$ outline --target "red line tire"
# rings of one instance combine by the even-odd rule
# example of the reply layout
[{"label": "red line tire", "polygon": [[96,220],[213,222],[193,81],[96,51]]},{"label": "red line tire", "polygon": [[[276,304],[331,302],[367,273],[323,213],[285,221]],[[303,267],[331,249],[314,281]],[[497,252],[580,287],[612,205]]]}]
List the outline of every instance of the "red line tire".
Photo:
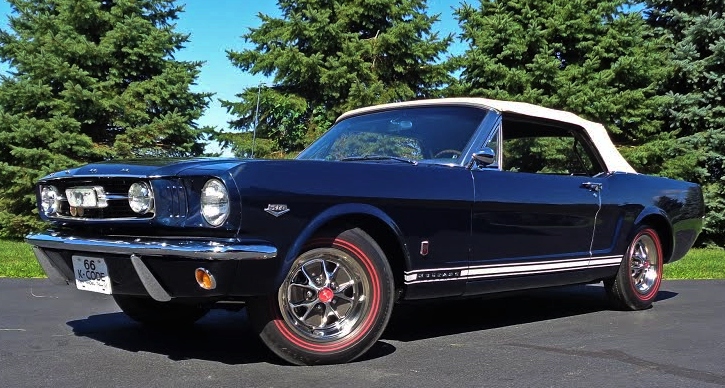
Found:
[{"label": "red line tire", "polygon": [[649,308],[657,296],[661,283],[663,268],[663,253],[660,238],[655,230],[647,226],[640,226],[631,240],[616,276],[604,282],[608,297],[616,308],[624,310],[641,310]]},{"label": "red line tire", "polygon": [[362,355],[376,342],[387,325],[393,306],[394,283],[391,269],[384,253],[377,243],[361,229],[355,228],[341,231],[321,234],[310,240],[301,253],[294,261],[282,285],[276,294],[253,299],[248,304],[249,318],[263,341],[277,356],[290,363],[300,365],[329,364],[349,362]]}]

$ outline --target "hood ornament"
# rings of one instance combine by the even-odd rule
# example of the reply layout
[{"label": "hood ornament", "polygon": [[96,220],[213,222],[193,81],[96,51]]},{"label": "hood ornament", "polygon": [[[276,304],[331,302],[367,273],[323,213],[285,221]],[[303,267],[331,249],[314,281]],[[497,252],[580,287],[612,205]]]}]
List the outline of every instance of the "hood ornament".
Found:
[{"label": "hood ornament", "polygon": [[278,217],[290,211],[286,204],[268,204],[268,206],[263,210],[266,212],[276,217]]}]

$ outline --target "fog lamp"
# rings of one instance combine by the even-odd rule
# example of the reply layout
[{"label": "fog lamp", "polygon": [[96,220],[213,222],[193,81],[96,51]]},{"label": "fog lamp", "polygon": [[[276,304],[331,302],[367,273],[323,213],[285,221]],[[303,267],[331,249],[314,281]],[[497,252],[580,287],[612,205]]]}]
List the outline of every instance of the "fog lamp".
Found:
[{"label": "fog lamp", "polygon": [[60,195],[58,189],[53,186],[42,186],[41,191],[40,199],[41,207],[45,215],[52,215],[57,213]]}]

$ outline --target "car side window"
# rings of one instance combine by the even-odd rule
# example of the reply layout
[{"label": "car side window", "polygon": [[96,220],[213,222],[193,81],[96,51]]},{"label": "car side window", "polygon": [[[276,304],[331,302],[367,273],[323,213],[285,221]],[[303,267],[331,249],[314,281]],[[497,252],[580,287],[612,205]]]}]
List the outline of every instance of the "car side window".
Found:
[{"label": "car side window", "polygon": [[570,175],[592,176],[604,171],[593,149],[588,143],[584,135],[572,128],[562,128],[531,123],[504,122],[502,126],[502,164],[505,171],[547,174]]}]

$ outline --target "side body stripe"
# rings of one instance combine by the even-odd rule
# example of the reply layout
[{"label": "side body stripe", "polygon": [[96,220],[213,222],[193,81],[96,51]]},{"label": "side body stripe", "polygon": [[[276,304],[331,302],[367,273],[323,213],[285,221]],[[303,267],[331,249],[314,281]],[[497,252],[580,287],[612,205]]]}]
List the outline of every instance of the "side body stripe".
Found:
[{"label": "side body stripe", "polygon": [[552,260],[512,264],[500,264],[482,265],[467,267],[455,267],[408,271],[404,273],[405,284],[446,281],[454,280],[491,278],[550,273],[579,270],[590,268],[599,268],[620,265],[623,256],[614,255],[561,260]]}]

